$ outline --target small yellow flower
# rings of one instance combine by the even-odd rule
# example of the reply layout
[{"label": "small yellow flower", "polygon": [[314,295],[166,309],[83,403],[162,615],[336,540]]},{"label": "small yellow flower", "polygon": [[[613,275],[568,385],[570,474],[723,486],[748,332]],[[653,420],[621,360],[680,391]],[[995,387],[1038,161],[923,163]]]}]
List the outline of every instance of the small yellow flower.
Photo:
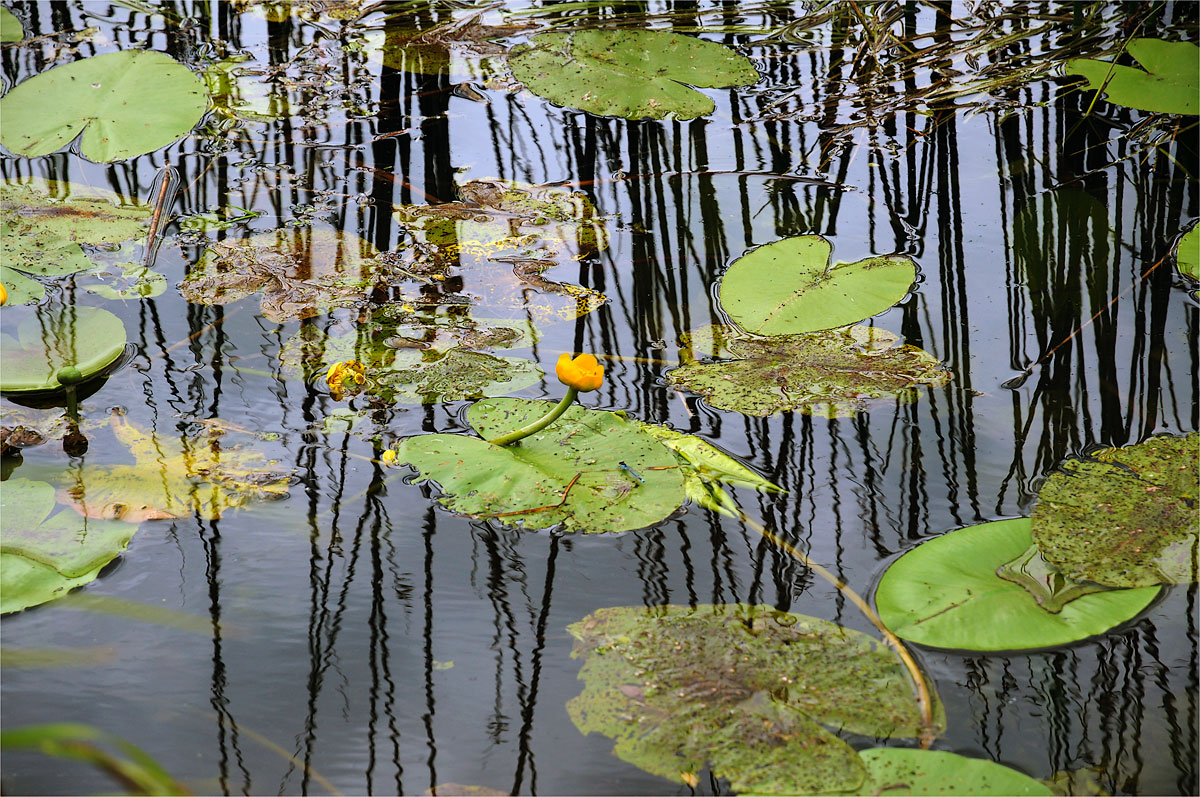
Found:
[{"label": "small yellow flower", "polygon": [[366,381],[365,372],[365,367],[362,363],[355,361],[343,361],[331,365],[327,373],[326,380],[334,399],[340,399],[343,391],[348,383],[353,386],[363,385]]},{"label": "small yellow flower", "polygon": [[573,359],[569,355],[564,353],[558,359],[555,370],[558,378],[562,383],[581,392],[586,392],[598,389],[603,381],[603,368],[592,354],[584,353]]},{"label": "small yellow flower", "polygon": [[7,291],[5,287],[0,283],[0,305],[3,305],[7,303]]},{"label": "small yellow flower", "polygon": [[397,456],[396,451],[392,449],[389,449],[382,452],[380,459],[382,463],[389,466],[393,464]]}]

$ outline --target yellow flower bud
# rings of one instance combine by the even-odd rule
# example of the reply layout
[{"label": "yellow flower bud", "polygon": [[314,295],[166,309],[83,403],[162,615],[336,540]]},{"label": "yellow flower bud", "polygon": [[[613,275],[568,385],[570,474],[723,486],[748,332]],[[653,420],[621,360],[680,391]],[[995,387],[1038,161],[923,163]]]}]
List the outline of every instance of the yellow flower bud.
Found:
[{"label": "yellow flower bud", "polygon": [[569,355],[564,353],[558,359],[555,370],[558,378],[562,383],[581,392],[586,392],[598,389],[603,381],[603,368],[592,354],[584,353],[573,359]]},{"label": "yellow flower bud", "polygon": [[389,466],[393,464],[397,456],[396,451],[392,449],[389,449],[382,452],[380,459],[382,463]]}]

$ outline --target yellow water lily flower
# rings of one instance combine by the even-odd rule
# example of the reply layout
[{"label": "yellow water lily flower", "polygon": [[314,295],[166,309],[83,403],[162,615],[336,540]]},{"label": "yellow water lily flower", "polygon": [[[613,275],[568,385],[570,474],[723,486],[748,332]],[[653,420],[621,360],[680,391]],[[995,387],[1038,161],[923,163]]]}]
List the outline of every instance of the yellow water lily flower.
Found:
[{"label": "yellow water lily flower", "polygon": [[393,464],[397,456],[396,451],[392,449],[383,451],[380,457],[382,463],[389,466]]},{"label": "yellow water lily flower", "polygon": [[339,399],[348,382],[352,386],[362,385],[366,382],[365,367],[362,363],[355,361],[342,361],[332,364],[327,372],[326,381],[335,399]]},{"label": "yellow water lily flower", "polygon": [[0,305],[3,305],[7,303],[7,291],[3,284],[0,284]]},{"label": "yellow water lily flower", "polygon": [[565,353],[558,358],[555,370],[558,379],[564,384],[581,392],[588,392],[598,389],[603,381],[603,368],[594,356],[588,353],[583,353],[573,359]]}]

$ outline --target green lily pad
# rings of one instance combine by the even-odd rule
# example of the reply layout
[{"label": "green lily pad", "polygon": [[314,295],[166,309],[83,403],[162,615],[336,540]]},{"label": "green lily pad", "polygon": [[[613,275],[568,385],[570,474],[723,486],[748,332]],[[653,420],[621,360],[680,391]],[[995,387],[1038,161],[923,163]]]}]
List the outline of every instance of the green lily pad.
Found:
[{"label": "green lily pad", "polygon": [[1042,485],[1032,518],[1033,538],[1047,560],[1057,566],[1068,578],[1121,587],[1134,587],[1195,581],[1197,577],[1197,552],[1200,547],[1200,508],[1197,504],[1197,476],[1200,434],[1193,433],[1184,437],[1154,437],[1140,444],[1097,451],[1090,460],[1069,460]]},{"label": "green lily pad", "polygon": [[87,519],[67,509],[50,516],[55,504],[55,490],[50,484],[17,477],[0,484],[0,613],[14,612],[61,597],[74,588],[93,581],[104,567],[122,552],[137,529],[137,525],[109,520]]},{"label": "green lily pad", "polygon": [[244,241],[227,241],[211,244],[178,288],[188,301],[208,305],[224,305],[262,291],[261,306],[263,315],[276,324],[316,316],[338,307],[366,306],[376,282],[376,273],[382,266],[372,245],[352,234],[323,227],[281,229],[253,236]]},{"label": "green lily pad", "polygon": [[1200,225],[1194,225],[1181,238],[1176,250],[1176,265],[1180,273],[1195,282],[1200,282]]},{"label": "green lily pad", "polygon": [[1045,610],[1031,593],[1017,583],[999,577],[995,571],[1025,553],[1032,542],[1030,520],[1018,518],[975,525],[931,539],[900,557],[886,570],[875,592],[877,611],[888,628],[902,638],[933,647],[973,650],[1017,650],[1058,646],[1099,634],[1136,616],[1158,595],[1159,587],[1085,594],[1067,603],[1056,614]]},{"label": "green lily pad", "polygon": [[193,437],[146,432],[114,413],[110,419],[113,431],[119,442],[127,447],[136,460],[134,465],[99,466],[86,469],[78,480],[59,479],[59,500],[72,505],[79,514],[92,518],[119,519],[131,522],[196,516],[206,519],[219,519],[226,510],[239,507],[254,499],[278,499],[287,495],[293,472],[256,450],[228,445],[218,424],[210,426]]},{"label": "green lily pad", "polygon": [[92,275],[92,279],[103,280],[98,283],[85,279],[77,279],[77,285],[87,291],[106,299],[123,301],[149,299],[163,294],[167,287],[167,279],[165,275],[135,262],[116,263],[113,269],[106,272]]},{"label": "green lily pad", "polygon": [[859,752],[868,770],[868,778],[859,795],[949,795],[1006,797],[1020,795],[1052,795],[1052,790],[1043,783],[1008,767],[988,760],[969,758],[945,751],[904,748],[873,748]]},{"label": "green lily pad", "polygon": [[750,60],[723,45],[673,33],[643,30],[594,30],[542,33],[513,49],[508,60],[513,76],[532,92],[556,104],[599,115],[635,119],[691,119],[711,113],[716,108],[712,100],[691,87],[718,88],[753,84],[760,78]]},{"label": "green lily pad", "polygon": [[1094,59],[1071,59],[1065,66],[1065,74],[1083,76],[1088,82],[1086,88],[1105,92],[1110,102],[1132,108],[1154,112],[1195,115],[1200,112],[1200,81],[1197,74],[1197,64],[1200,59],[1200,47],[1191,42],[1170,42],[1144,38],[1130,40],[1127,50],[1145,70]]},{"label": "green lily pad", "polygon": [[144,50],[129,50],[90,57],[54,68],[23,81],[0,99],[0,113],[5,119],[0,142],[13,153],[30,159],[57,151],[81,135],[80,153],[95,162],[110,162],[152,152],[170,144],[189,133],[207,109],[207,97],[202,83],[191,71],[163,53]]},{"label": "green lily pad", "polygon": [[0,42],[20,42],[24,37],[23,26],[14,14],[6,8],[0,8]]},{"label": "green lily pad", "polygon": [[703,439],[695,436],[678,432],[659,425],[642,423],[641,428],[676,453],[681,461],[685,493],[688,499],[706,508],[734,517],[740,516],[740,511],[735,501],[720,485],[727,484],[769,492],[786,492]]},{"label": "green lily pad", "polygon": [[887,310],[906,296],[916,279],[916,265],[910,257],[899,255],[876,256],[850,263],[830,263],[832,248],[828,240],[818,235],[805,235],[780,240],[757,248],[735,261],[722,278],[719,295],[721,306],[733,321],[749,333],[760,335],[797,334],[835,328],[855,323]]},{"label": "green lily pad", "polygon": [[[396,449],[396,464],[409,463],[419,470],[418,480],[434,480],[442,489],[441,503],[454,512],[536,529],[560,525],[569,531],[612,532],[647,527],[664,519],[684,501],[683,482],[675,455],[640,428],[639,424],[618,414],[572,406],[551,426],[504,448],[485,442],[541,419],[553,406],[552,402],[497,397],[472,404],[466,419],[484,439],[448,434],[432,434],[407,438]],[[619,465],[622,461],[645,480],[640,483]]]},{"label": "green lily pad", "polygon": [[860,326],[808,334],[750,337],[731,327],[706,326],[685,337],[684,344],[691,347],[694,354],[738,358],[714,362],[690,362],[668,373],[669,384],[703,395],[711,406],[757,417],[788,410],[831,417],[849,416],[866,407],[870,400],[888,398],[908,402],[918,399],[921,386],[939,387],[947,383],[951,376],[938,360],[919,348],[899,344],[899,338],[884,329]]},{"label": "green lily pad", "polygon": [[0,282],[4,287],[7,293],[5,305],[10,306],[30,304],[37,304],[45,296],[45,288],[41,284],[6,266],[0,266]]},{"label": "green lily pad", "polygon": [[[825,794],[857,790],[867,772],[857,753],[824,726],[870,736],[912,737],[920,734],[921,715],[909,677],[894,653],[871,637],[827,621],[751,604],[604,608],[567,628],[577,641],[572,656],[586,660],[579,675],[585,690],[566,704],[572,720],[582,733],[599,732],[615,741],[614,754],[641,769],[672,780],[688,782],[708,763],[715,775],[728,779],[734,791],[764,794]],[[938,725],[945,724],[938,704]]]},{"label": "green lily pad", "polygon": [[3,354],[4,366],[0,374],[0,391],[16,393],[59,390],[62,386],[57,377],[58,369],[68,366],[77,367],[85,379],[99,372],[111,364],[123,353],[126,340],[125,326],[116,316],[102,309],[80,306],[57,306],[32,308],[8,308],[4,314],[5,327],[16,322],[16,335],[0,331],[0,350]]},{"label": "green lily pad", "polygon": [[33,179],[22,183],[0,182],[0,244],[4,252],[5,265],[23,272],[50,276],[76,273],[96,266],[80,245],[111,245],[144,238],[152,212],[148,206],[132,203],[110,191],[77,184]]}]

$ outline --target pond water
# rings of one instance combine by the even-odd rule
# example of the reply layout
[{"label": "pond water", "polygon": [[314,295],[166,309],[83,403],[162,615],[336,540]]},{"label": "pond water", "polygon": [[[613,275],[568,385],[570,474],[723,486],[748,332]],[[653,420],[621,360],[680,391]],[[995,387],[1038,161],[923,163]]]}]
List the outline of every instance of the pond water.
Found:
[{"label": "pond water", "polygon": [[[467,431],[466,401],[391,404],[367,395],[331,396],[319,361],[306,380],[284,355],[296,335],[352,331],[362,308],[336,308],[302,319],[271,320],[258,292],[223,305],[189,301],[179,289],[207,246],[281,228],[308,244],[337,230],[345,248],[405,252],[411,241],[392,209],[453,201],[461,183],[489,178],[563,186],[587,196],[604,228],[608,246],[565,259],[544,278],[602,293],[608,301],[573,320],[537,308],[566,294],[535,279],[502,299],[484,271],[426,284],[425,297],[375,292],[381,306],[480,296],[480,316],[534,322],[536,340],[503,353],[535,362],[548,376],[500,394],[558,400],[553,364],[561,352],[595,352],[606,366],[604,385],[580,400],[710,440],[788,492],[732,491],[742,510],[866,596],[892,561],[924,541],[979,522],[1030,515],[1040,485],[1065,458],[1199,428],[1197,302],[1170,259],[1176,240],[1198,216],[1195,117],[1161,117],[1091,99],[1049,69],[1062,53],[1091,54],[1124,38],[1120,5],[1095,4],[1084,33],[1070,3],[867,4],[805,22],[806,4],[650,3],[507,5],[386,3],[360,11],[351,4],[80,2],[11,3],[26,37],[1,53],[6,90],[58,63],[139,46],[166,53],[197,72],[236,58],[241,96],[225,95],[188,137],[151,153],[101,165],[69,149],[26,160],[5,152],[0,172],[7,181],[35,177],[96,186],[151,202],[156,174],[169,162],[180,186],[154,266],[168,281],[161,295],[112,301],[84,290],[82,277],[52,279],[48,302],[72,301],[118,314],[136,351],[80,408],[88,451],[70,458],[53,439],[5,462],[5,478],[47,479],[135,461],[110,422],[110,412],[176,446],[221,428],[218,446],[257,450],[296,472],[286,499],[141,523],[126,552],[92,583],[60,600],[4,617],[3,727],[84,722],[131,740],[197,793],[417,793],[451,782],[515,793],[728,794],[729,784],[705,769],[695,787],[647,773],[613,755],[613,740],[577,730],[564,706],[583,689],[568,627],[602,607],[758,603],[875,632],[847,598],[741,520],[690,504],[649,528],[607,535],[521,529],[447,512],[410,469],[383,466],[379,454],[412,434]],[[944,703],[948,726],[934,748],[1001,763],[1036,778],[1084,770],[1108,793],[1197,793],[1197,590],[1173,585],[1136,618],[1092,639],[1055,648],[996,654],[910,646]],[[918,283],[898,304],[865,322],[933,355],[951,379],[838,417],[789,411],[759,418],[721,409],[668,383],[689,330],[726,320],[716,295],[721,275],[745,252],[787,236],[824,234],[840,261],[898,252],[919,264]],[[716,109],[699,119],[629,121],[558,107],[506,81],[501,55],[463,35],[449,59],[409,46],[423,73],[380,55],[385,45],[471,18],[509,27],[496,40],[508,48],[547,26],[625,25],[695,33],[749,55],[763,78],[754,87],[704,90]],[[5,793],[93,793],[113,789],[97,769],[24,751],[4,752]],[[1147,35],[1196,40],[1196,7],[1169,3],[1137,18]],[[987,35],[996,46],[953,57],[945,45]],[[911,743],[846,736],[854,748]],[[30,413],[5,399],[5,425]],[[1007,83],[994,63],[1029,73]],[[902,49],[870,24],[914,44]],[[35,666],[20,651],[46,653]]]}]

